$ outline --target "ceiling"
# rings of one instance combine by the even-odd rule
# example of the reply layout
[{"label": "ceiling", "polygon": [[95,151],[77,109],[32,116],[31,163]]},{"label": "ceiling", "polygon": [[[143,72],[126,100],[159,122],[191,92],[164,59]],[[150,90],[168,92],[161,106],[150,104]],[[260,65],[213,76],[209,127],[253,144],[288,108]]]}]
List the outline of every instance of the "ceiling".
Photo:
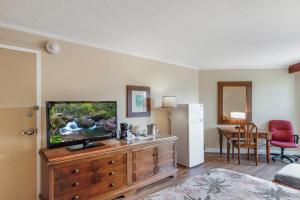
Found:
[{"label": "ceiling", "polygon": [[227,68],[269,68],[286,67],[290,64],[300,61],[300,0],[294,0],[205,0],[54,0],[0,0],[0,25],[43,35],[80,43],[124,53],[153,59],[189,67],[202,69]]}]

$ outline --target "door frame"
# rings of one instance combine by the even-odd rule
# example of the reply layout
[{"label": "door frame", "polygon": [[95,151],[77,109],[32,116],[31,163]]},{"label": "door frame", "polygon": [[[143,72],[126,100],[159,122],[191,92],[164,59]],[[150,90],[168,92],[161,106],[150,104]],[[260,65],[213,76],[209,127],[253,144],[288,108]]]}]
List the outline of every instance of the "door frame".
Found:
[{"label": "door frame", "polygon": [[41,190],[41,185],[40,172],[41,174],[40,167],[40,160],[39,151],[41,148],[42,137],[41,136],[41,108],[42,96],[41,85],[42,81],[41,56],[41,51],[39,50],[32,49],[14,46],[10,45],[2,44],[0,42],[0,48],[25,52],[31,53],[35,54],[36,64],[36,104],[39,108],[36,112],[36,126],[37,130],[36,137],[37,141],[36,146],[36,165],[37,171],[36,169],[37,177],[36,184],[37,190],[36,199],[39,199],[39,195]]}]

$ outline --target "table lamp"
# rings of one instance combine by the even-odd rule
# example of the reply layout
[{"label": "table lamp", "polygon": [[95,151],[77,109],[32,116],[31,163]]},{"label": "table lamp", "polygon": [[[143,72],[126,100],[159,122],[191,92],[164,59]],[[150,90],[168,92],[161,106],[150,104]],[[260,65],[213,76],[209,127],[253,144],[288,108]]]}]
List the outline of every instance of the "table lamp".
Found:
[{"label": "table lamp", "polygon": [[230,114],[230,118],[232,119],[236,119],[237,121],[237,126],[234,128],[238,128],[236,129],[240,128],[241,121],[246,119],[246,113],[244,112],[231,112]]},{"label": "table lamp", "polygon": [[176,108],[177,106],[177,101],[175,96],[163,96],[162,104],[162,108],[168,108],[168,121],[169,135],[171,135],[171,110],[172,108]]}]

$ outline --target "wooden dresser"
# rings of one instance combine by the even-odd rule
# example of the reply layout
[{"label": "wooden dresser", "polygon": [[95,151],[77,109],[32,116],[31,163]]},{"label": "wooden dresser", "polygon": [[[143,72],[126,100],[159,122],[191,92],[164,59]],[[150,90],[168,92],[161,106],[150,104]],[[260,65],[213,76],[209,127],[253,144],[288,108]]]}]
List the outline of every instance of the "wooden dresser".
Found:
[{"label": "wooden dresser", "polygon": [[175,177],[177,173],[175,143],[176,137],[157,137],[150,140],[129,142],[125,141],[113,140],[115,139],[100,141],[106,145],[87,149],[75,151],[70,151],[65,148],[50,149],[42,149],[40,153],[42,158],[41,171],[42,176],[41,185],[41,191],[40,200],[65,200],[112,199],[123,195],[125,197],[135,193],[136,189],[140,188],[165,178],[170,177]]}]

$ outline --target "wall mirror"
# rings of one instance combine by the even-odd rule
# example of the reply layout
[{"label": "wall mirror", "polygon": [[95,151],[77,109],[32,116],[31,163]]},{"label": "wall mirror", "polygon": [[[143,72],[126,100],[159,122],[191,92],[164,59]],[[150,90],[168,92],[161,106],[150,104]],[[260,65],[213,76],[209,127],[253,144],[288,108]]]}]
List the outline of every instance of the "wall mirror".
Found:
[{"label": "wall mirror", "polygon": [[218,124],[236,124],[239,117],[240,117],[239,121],[240,120],[252,121],[252,81],[242,81],[238,82],[218,82]]}]

